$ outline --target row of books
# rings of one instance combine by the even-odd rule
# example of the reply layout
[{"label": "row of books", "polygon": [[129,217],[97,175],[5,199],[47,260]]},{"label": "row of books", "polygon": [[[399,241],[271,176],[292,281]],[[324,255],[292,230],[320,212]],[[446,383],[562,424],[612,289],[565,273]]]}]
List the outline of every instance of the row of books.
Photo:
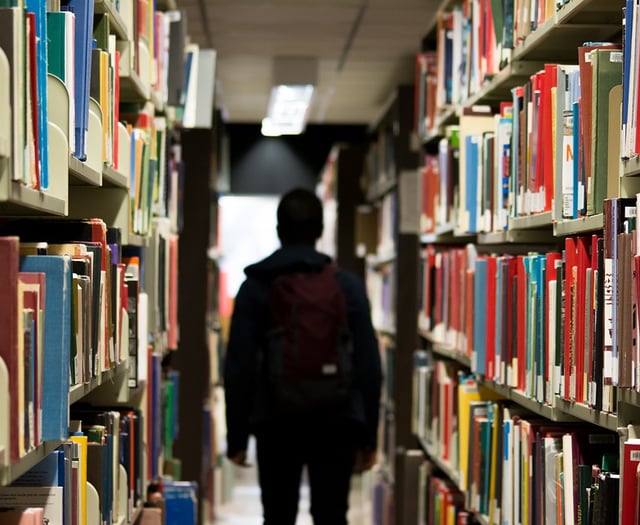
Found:
[{"label": "row of books", "polygon": [[480,90],[485,83],[499,72],[510,61],[513,49],[524,42],[531,33],[553,15],[564,2],[557,6],[551,1],[511,0],[504,2],[493,2],[486,0],[469,0],[438,12],[434,39],[435,49],[422,51],[416,57],[415,77],[416,93],[415,116],[415,130],[418,137],[424,138],[436,129],[438,117],[446,108],[461,104]]},{"label": "row of books", "polygon": [[[622,523],[633,523],[637,504],[637,453],[631,453],[637,446],[637,440],[579,422],[555,422],[543,419],[505,400],[479,384],[474,375],[469,375],[454,364],[437,360],[416,366],[415,377],[420,414],[415,415],[415,430],[428,455],[447,479],[441,475],[425,484],[426,513],[435,524],[454,521],[434,521],[435,516],[447,516],[468,520],[468,513],[484,516],[487,523],[494,524],[601,524],[618,522],[620,508],[631,510],[622,514]],[[440,402],[442,391],[448,391],[451,395],[449,403]],[[636,433],[633,428],[622,433]],[[618,493],[623,492],[620,505]]]},{"label": "row of books", "polygon": [[[190,61],[195,65],[185,77],[185,14],[178,12],[160,13],[147,1],[103,2],[99,12],[94,12],[93,2],[60,2],[59,10],[45,11],[45,4],[36,1],[31,11],[9,1],[0,4],[2,35],[0,48],[7,57],[9,68],[7,79],[10,98],[10,148],[3,148],[3,156],[8,154],[8,162],[3,162],[1,176],[20,185],[46,190],[50,186],[47,127],[59,126],[70,153],[66,156],[56,149],[51,158],[62,158],[68,168],[70,154],[83,161],[99,174],[96,184],[100,184],[103,167],[108,166],[123,176],[122,186],[130,186],[132,203],[131,233],[147,235],[152,210],[167,209],[169,201],[178,201],[180,162],[170,149],[168,131],[179,112],[158,117],[156,110],[164,108],[165,101],[181,108],[187,103],[206,111],[202,104],[207,94],[212,101],[213,89],[206,91],[207,82],[214,78],[213,65],[206,50],[200,50],[200,59]],[[148,72],[144,77],[155,95],[151,104],[149,95],[131,94],[126,62],[138,63],[136,57],[145,55],[144,49],[151,45],[153,60],[146,59]],[[66,185],[66,171],[56,163],[53,184],[63,176]],[[128,29],[130,23],[135,29],[135,42]],[[48,7],[56,10],[55,2]],[[198,120],[192,126],[204,124]]]},{"label": "row of books", "polygon": [[0,487],[0,498],[3,508],[18,511],[22,509],[43,507],[45,523],[65,525],[93,523],[91,516],[99,516],[99,523],[110,523],[124,517],[124,523],[130,523],[134,516],[134,511],[142,504],[145,475],[143,466],[144,456],[144,423],[142,414],[134,408],[124,408],[117,410],[85,409],[72,410],[69,436],[63,440],[62,444],[37,464],[9,485]]},{"label": "row of books", "polygon": [[[579,65],[548,64],[533,75],[527,83],[512,89],[512,99],[501,103],[499,113],[494,115],[489,107],[463,108],[457,124],[447,128],[445,136],[439,142],[437,152],[426,154],[422,171],[422,230],[426,233],[434,232],[440,226],[453,223],[461,233],[497,232],[507,230],[509,218],[549,212],[558,221],[602,213],[602,204],[605,198],[619,196],[620,164],[619,141],[615,132],[618,128],[622,77],[622,53],[616,44],[600,44],[578,47]],[[453,209],[453,202],[459,202],[458,212]]]},{"label": "row of books", "polygon": [[0,227],[2,289],[8,292],[0,314],[3,330],[0,356],[8,370],[9,424],[12,429],[7,459],[13,462],[43,441],[61,439],[66,433],[69,386],[84,384],[125,360],[129,363],[129,386],[135,387],[149,376],[149,355],[178,346],[177,291],[177,238],[167,232],[169,219],[158,219],[158,223],[166,224],[164,231],[159,230],[148,248],[122,248],[118,229],[108,228],[101,219],[81,220],[64,219],[26,220],[6,220]]},{"label": "row of books", "polygon": [[[1,523],[22,523],[22,514],[32,515],[32,509],[40,508],[45,518],[39,522],[62,525],[84,525],[90,523],[135,523],[144,503],[160,506],[164,517],[161,524],[195,523],[197,494],[194,483],[177,481],[166,470],[156,471],[149,467],[156,457],[151,449],[154,438],[152,417],[162,420],[163,433],[176,432],[173,408],[166,409],[162,414],[154,415],[133,407],[105,408],[79,404],[72,407],[69,434],[58,447],[33,467],[6,486],[0,487],[0,506],[7,514],[0,512]],[[160,457],[167,458],[169,450],[165,448],[160,451]],[[163,503],[159,504],[157,492],[161,493]],[[173,379],[168,379],[168,385],[173,384]]]},{"label": "row of books", "polygon": [[492,381],[509,386],[542,403],[554,405],[555,395],[608,412],[616,411],[615,386],[638,390],[640,365],[636,343],[637,311],[636,260],[638,256],[635,222],[637,198],[605,199],[604,230],[602,234],[597,233],[565,237],[553,251],[541,253],[489,255],[478,253],[475,246],[453,247],[429,245],[424,248],[422,303],[418,324],[435,342],[454,348],[470,359],[472,370]]}]

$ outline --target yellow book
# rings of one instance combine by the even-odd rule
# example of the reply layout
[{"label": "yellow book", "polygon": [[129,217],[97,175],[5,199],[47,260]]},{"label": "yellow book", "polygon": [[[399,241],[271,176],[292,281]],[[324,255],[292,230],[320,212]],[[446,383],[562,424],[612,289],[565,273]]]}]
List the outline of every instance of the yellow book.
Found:
[{"label": "yellow book", "polygon": [[86,493],[87,479],[87,436],[83,435],[70,435],[70,440],[78,444],[79,454],[79,497],[79,525],[87,525],[87,497]]},{"label": "yellow book", "polygon": [[470,431],[470,406],[472,402],[484,400],[496,400],[502,397],[487,388],[479,387],[474,377],[468,377],[460,374],[458,388],[458,457],[459,487],[463,492],[467,491],[468,487],[469,455]]}]

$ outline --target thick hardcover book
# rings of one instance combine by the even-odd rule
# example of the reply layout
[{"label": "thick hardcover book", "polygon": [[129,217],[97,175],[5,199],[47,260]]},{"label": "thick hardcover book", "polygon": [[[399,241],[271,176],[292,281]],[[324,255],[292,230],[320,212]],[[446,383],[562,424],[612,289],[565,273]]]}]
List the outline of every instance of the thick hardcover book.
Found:
[{"label": "thick hardcover book", "polygon": [[46,3],[39,0],[25,0],[26,11],[33,13],[35,40],[35,54],[34,67],[36,92],[38,96],[32,101],[36,105],[37,119],[37,131],[38,140],[36,144],[40,168],[40,187],[47,189],[49,185],[48,166],[48,117],[47,62],[47,53],[48,43],[47,26]]},{"label": "thick hardcover book", "polygon": [[622,52],[618,49],[597,49],[591,52],[593,71],[593,89],[591,141],[593,145],[593,153],[591,159],[591,175],[593,179],[593,213],[603,213],[602,203],[607,194],[608,178],[613,177],[617,180],[620,174],[616,170],[612,173],[608,172],[609,161],[608,156],[610,154],[608,137],[609,135],[610,99],[614,89],[622,84]]},{"label": "thick hardcover book", "polygon": [[31,351],[29,360],[25,359],[25,363],[29,362],[31,366],[29,373],[25,372],[25,378],[29,386],[28,390],[32,405],[29,412],[30,422],[33,432],[30,446],[36,446],[41,441],[42,417],[42,381],[44,369],[43,365],[44,327],[46,284],[46,274],[39,272],[24,272],[19,272],[19,278],[23,292],[23,322],[25,339],[30,333],[29,341],[24,343],[25,352]]},{"label": "thick hardcover book", "polygon": [[43,272],[46,276],[43,364],[42,387],[42,430],[41,435],[43,440],[60,440],[66,437],[68,430],[68,416],[67,411],[69,386],[71,322],[71,261],[69,257],[48,255],[26,255],[20,259],[20,270],[26,272]]},{"label": "thick hardcover book", "polygon": [[165,501],[165,516],[167,525],[179,524],[182,525],[196,525],[197,517],[197,503],[198,499],[197,494],[197,483],[190,481],[169,481],[164,484],[163,492]]},{"label": "thick hardcover book", "polygon": [[25,509],[39,507],[43,509],[44,518],[38,523],[63,524],[63,488],[60,486],[36,487],[26,487],[4,486],[0,488],[0,508]]},{"label": "thick hardcover book", "polygon": [[13,138],[11,158],[11,179],[19,181],[25,181],[24,151],[26,144],[25,140],[26,132],[25,127],[27,122],[26,115],[26,87],[24,71],[25,63],[26,16],[24,10],[16,7],[0,8],[0,47],[8,57],[10,72],[9,98],[11,110],[11,134]]},{"label": "thick hardcover book", "polygon": [[94,11],[94,3],[81,0],[63,0],[61,9],[75,13],[75,37],[74,41],[75,47],[75,100],[75,150],[74,155],[81,160],[86,160],[86,138],[88,130],[90,77],[91,71],[91,57]]},{"label": "thick hardcover book", "polygon": [[9,421],[2,424],[8,424],[12,430],[10,436],[9,458],[11,462],[17,461],[19,454],[18,430],[22,425],[19,414],[19,379],[23,364],[18,361],[18,299],[19,241],[18,237],[0,237],[0,288],[3,292],[3,298],[0,302],[0,355],[8,369],[9,379]]},{"label": "thick hardcover book", "polygon": [[640,464],[640,439],[635,438],[631,438],[624,441],[621,462],[622,472],[622,476],[621,518],[620,525],[633,525],[639,522],[640,518],[640,503],[638,496],[640,488],[638,475]]},{"label": "thick hardcover book", "polygon": [[604,279],[604,238],[600,235],[596,241],[597,276],[595,280],[594,330],[593,333],[592,354],[593,354],[590,385],[589,404],[598,410],[602,409],[603,382],[604,340],[603,330],[604,324],[604,296],[605,292]]},{"label": "thick hardcover book", "polygon": [[605,284],[603,303],[603,330],[604,366],[603,410],[610,411],[615,407],[612,387],[618,383],[619,360],[618,321],[618,311],[619,289],[617,260],[619,256],[618,243],[618,235],[624,231],[625,224],[635,212],[635,198],[604,199],[603,223],[604,245],[604,272],[603,277]]}]

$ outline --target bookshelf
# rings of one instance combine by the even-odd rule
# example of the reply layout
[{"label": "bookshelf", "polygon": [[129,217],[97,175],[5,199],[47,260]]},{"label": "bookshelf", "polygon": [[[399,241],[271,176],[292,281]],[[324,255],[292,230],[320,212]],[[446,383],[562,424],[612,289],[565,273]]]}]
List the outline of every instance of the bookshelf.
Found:
[{"label": "bookshelf", "polygon": [[[418,162],[418,152],[411,137],[411,120],[413,112],[412,86],[398,86],[385,105],[380,117],[370,127],[371,141],[364,166],[364,183],[367,205],[359,210],[356,244],[365,256],[365,279],[372,308],[372,320],[380,338],[385,382],[381,411],[380,468],[384,475],[379,483],[390,484],[393,494],[404,494],[404,487],[411,483],[409,467],[412,463],[410,456],[400,452],[414,448],[410,428],[410,412],[411,392],[406,378],[410,376],[412,367],[412,353],[417,343],[417,321],[404,313],[418,307],[415,286],[418,273],[417,262],[418,234],[416,208],[415,170]],[[393,511],[397,523],[404,523],[413,510],[397,503]]]},{"label": "bookshelf", "polygon": [[[504,40],[473,19],[468,3],[443,2],[416,58],[416,112],[413,128],[422,145],[419,277],[418,333],[421,345],[414,355],[412,427],[426,464],[421,470],[421,491],[416,493],[424,520],[440,510],[443,491],[457,502],[453,513],[480,523],[557,522],[540,487],[557,482],[559,472],[579,462],[555,466],[548,459],[579,452],[589,456],[589,481],[606,523],[632,523],[628,509],[634,506],[635,477],[622,467],[640,416],[635,348],[637,318],[635,219],[637,212],[639,147],[632,137],[636,125],[625,118],[635,114],[627,98],[637,84],[637,68],[628,43],[634,38],[623,24],[625,2],[572,1],[542,4],[528,19],[518,19],[518,1],[501,6],[515,7],[515,25],[507,27],[498,13],[489,14],[513,40]],[[577,514],[594,510],[585,500],[564,499],[562,523],[577,523]],[[580,74],[580,92],[570,108],[557,100]],[[575,445],[583,434],[602,437],[603,448],[594,452],[587,443]],[[521,462],[517,469],[502,460],[506,445]],[[543,449],[549,454],[529,465],[526,455]],[[605,110],[600,101],[613,89],[618,95]],[[619,45],[610,49],[586,46],[595,40]],[[608,489],[620,491],[620,498],[598,499]],[[580,126],[569,129],[569,113],[580,119]],[[612,66],[613,73],[601,72],[602,59]],[[488,453],[479,455],[474,442],[481,442]],[[579,152],[566,164],[562,153]],[[481,37],[465,43],[465,33]],[[592,477],[591,466],[597,464],[599,471]]]},{"label": "bookshelf", "polygon": [[[179,414],[180,375],[173,362],[183,346],[179,335],[178,282],[179,243],[183,224],[181,190],[184,171],[178,105],[169,107],[166,82],[179,72],[182,79],[184,63],[169,62],[169,47],[184,51],[186,41],[170,38],[171,23],[185,24],[184,16],[168,1],[162,10],[152,2],[80,1],[5,3],[0,8],[0,165],[0,263],[2,302],[0,313],[0,488],[5,504],[16,487],[63,486],[66,499],[52,489],[47,503],[64,509],[63,523],[137,523],[145,505],[157,505],[157,494],[149,498],[147,491],[161,493],[163,484],[182,479],[181,459],[174,452]],[[163,524],[160,512],[151,523]]]}]

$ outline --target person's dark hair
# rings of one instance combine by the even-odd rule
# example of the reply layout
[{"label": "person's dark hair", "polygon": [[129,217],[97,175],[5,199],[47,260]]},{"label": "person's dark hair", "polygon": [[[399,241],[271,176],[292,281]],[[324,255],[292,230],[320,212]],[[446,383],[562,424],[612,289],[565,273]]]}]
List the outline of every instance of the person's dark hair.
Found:
[{"label": "person's dark hair", "polygon": [[322,234],[323,226],[323,211],[321,201],[313,192],[302,188],[297,188],[287,192],[281,199],[277,211],[277,231],[282,244],[309,244],[313,245]]}]

